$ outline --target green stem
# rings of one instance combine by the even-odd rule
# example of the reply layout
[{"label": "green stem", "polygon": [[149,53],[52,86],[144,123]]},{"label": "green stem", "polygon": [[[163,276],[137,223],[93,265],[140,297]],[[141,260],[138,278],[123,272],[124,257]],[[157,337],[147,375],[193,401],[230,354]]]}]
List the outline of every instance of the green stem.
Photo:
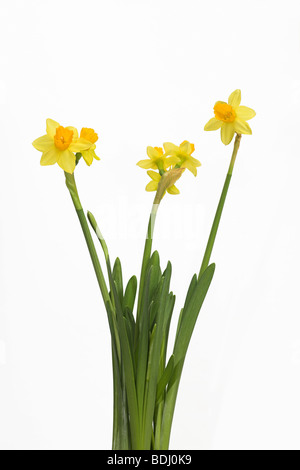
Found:
[{"label": "green stem", "polygon": [[82,208],[77,189],[75,181],[74,174],[70,174],[65,172],[66,180],[66,184],[69,190],[76,212],[80,222],[81,226],[86,242],[90,255],[97,279],[104,302],[111,302],[106,283],[100,264],[94,244],[84,212]]},{"label": "green stem", "polygon": [[213,248],[219,225],[225,202],[228,191],[236,158],[238,150],[240,145],[241,135],[237,133],[235,140],[233,151],[228,171],[223,188],[217,209],[211,230],[208,240],[200,271],[199,277],[202,275],[209,264],[211,255]]},{"label": "green stem", "polygon": [[85,215],[83,210],[76,210],[83,231],[88,248],[93,265],[96,275],[101,292],[104,301],[111,303],[110,297],[108,291],[105,280],[100,264],[94,244],[89,229]]}]

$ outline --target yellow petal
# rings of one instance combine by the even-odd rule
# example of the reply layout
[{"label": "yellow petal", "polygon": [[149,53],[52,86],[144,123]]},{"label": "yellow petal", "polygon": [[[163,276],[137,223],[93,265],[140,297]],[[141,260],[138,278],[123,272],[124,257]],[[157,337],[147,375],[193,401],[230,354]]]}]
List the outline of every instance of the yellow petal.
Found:
[{"label": "yellow petal", "polygon": [[165,170],[170,167],[170,166],[175,165],[179,162],[180,162],[180,158],[176,156],[171,156],[165,159],[165,161],[166,165]]},{"label": "yellow petal", "polygon": [[50,148],[54,146],[54,144],[53,139],[51,139],[47,134],[35,140],[32,144],[36,150],[44,152],[50,150]]},{"label": "yellow petal", "polygon": [[86,140],[82,138],[80,138],[72,142],[68,148],[71,152],[80,152],[83,150],[87,150],[91,148],[93,144],[89,141]]},{"label": "yellow petal", "polygon": [[247,122],[240,119],[236,119],[234,122],[234,126],[235,130],[238,134],[246,134],[251,135],[252,133],[252,131],[248,123]]},{"label": "yellow petal", "polygon": [[180,151],[185,154],[190,155],[192,149],[191,148],[191,144],[187,141],[185,141],[180,144]]},{"label": "yellow petal", "polygon": [[144,169],[149,169],[154,167],[152,166],[154,166],[155,169],[157,167],[153,165],[153,163],[152,160],[146,159],[148,160],[142,160],[137,163],[138,166]]},{"label": "yellow petal", "polygon": [[194,176],[197,176],[197,170],[195,166],[193,165],[189,159],[185,160],[181,166],[181,168],[185,168],[189,170]]},{"label": "yellow petal", "polygon": [[46,130],[49,137],[53,139],[56,133],[56,129],[61,125],[59,123],[51,119],[47,119],[46,122]]},{"label": "yellow petal", "polygon": [[82,156],[84,159],[87,165],[90,166],[92,164],[94,156],[93,153],[95,151],[91,150],[85,150],[81,152]]},{"label": "yellow petal", "polygon": [[59,155],[57,151],[55,149],[54,144],[52,149],[47,151],[48,152],[44,152],[41,158],[40,163],[43,166],[52,165],[56,163],[57,163],[58,155]]},{"label": "yellow petal", "polygon": [[188,160],[189,161],[190,161],[192,165],[196,167],[200,167],[201,166],[201,162],[193,157],[190,156]]},{"label": "yellow petal", "polygon": [[168,193],[174,195],[180,194],[180,192],[176,186],[174,185],[170,187],[167,190]]},{"label": "yellow petal", "polygon": [[154,171],[150,170],[148,171],[147,172],[147,173],[153,181],[158,182],[160,181],[161,177],[162,176],[158,173]]},{"label": "yellow petal", "polygon": [[221,127],[222,123],[223,122],[215,118],[211,118],[206,124],[204,128],[205,131],[212,131],[217,130]]},{"label": "yellow petal", "polygon": [[245,121],[252,119],[256,114],[256,112],[252,109],[248,107],[244,106],[240,106],[235,109],[235,112],[238,119],[241,119]]},{"label": "yellow petal", "polygon": [[166,154],[171,155],[171,154],[176,155],[179,151],[179,147],[171,143],[167,142],[168,143],[164,143],[163,146],[166,153]]},{"label": "yellow petal", "polygon": [[228,104],[232,106],[234,108],[240,105],[241,99],[241,91],[242,90],[238,89],[231,93],[231,94],[228,99]]},{"label": "yellow petal", "polygon": [[74,172],[75,168],[75,164],[76,158],[74,154],[68,149],[59,153],[59,157],[57,162],[60,167],[65,171],[72,174]]},{"label": "yellow petal", "polygon": [[150,159],[156,159],[160,157],[161,156],[158,151],[154,148],[150,146],[148,146],[147,149],[147,155],[148,155]]},{"label": "yellow petal", "polygon": [[[90,150],[85,150],[81,152],[82,155],[84,159],[88,166],[92,165],[93,159],[100,160],[100,159],[95,153],[94,149],[92,148],[88,149]],[[95,145],[92,147],[96,147]]]},{"label": "yellow petal", "polygon": [[227,145],[230,143],[234,135],[235,131],[233,123],[223,123],[222,127],[221,128],[221,139],[224,144]]},{"label": "yellow petal", "polygon": [[100,159],[96,154],[94,149],[92,148],[88,150],[90,151],[89,152],[92,154],[93,158],[93,159],[100,160]]},{"label": "yellow petal", "polygon": [[73,133],[73,139],[78,139],[78,131],[75,127],[69,126],[68,125],[67,129],[72,131]]},{"label": "yellow petal", "polygon": [[153,191],[156,191],[158,186],[158,183],[155,181],[150,181],[147,185],[145,189],[147,189],[145,190],[149,192]]}]

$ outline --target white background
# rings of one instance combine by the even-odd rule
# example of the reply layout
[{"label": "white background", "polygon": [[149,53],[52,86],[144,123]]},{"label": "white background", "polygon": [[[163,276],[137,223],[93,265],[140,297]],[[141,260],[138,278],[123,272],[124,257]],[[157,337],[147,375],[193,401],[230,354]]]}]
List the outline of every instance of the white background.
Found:
[{"label": "white background", "polygon": [[40,167],[40,155],[30,143],[44,133],[47,116],[65,125],[93,127],[99,134],[98,153],[102,159],[88,168],[82,161],[75,172],[83,206],[93,211],[106,238],[112,258],[120,255],[126,280],[139,273],[147,220],[153,196],[143,190],[149,179],[145,171],[137,167],[135,162],[146,157],[146,145],[161,146],[166,140],[178,144],[186,139],[196,144],[195,156],[203,163],[196,178],[186,171],[178,185],[181,196],[166,196],[159,211],[154,247],[159,250],[163,266],[169,258],[173,264],[172,290],[177,294],[175,321],[192,274],[199,271],[201,259],[230,158],[232,146],[224,147],[217,132],[203,132],[203,125],[211,118],[215,100],[226,100],[234,88],[242,89],[242,104],[256,109],[257,117],[250,122],[254,134],[243,138],[212,259],[217,265],[216,274],[194,332],[181,382],[171,440],[171,449],[300,449],[300,406],[299,197],[300,20],[299,1],[254,0],[250,1],[148,0],[13,1],[0,3],[0,131],[1,153],[0,182],[1,217],[0,224],[0,449],[109,449],[111,445],[112,401],[112,382],[109,329],[86,246],[59,166]]}]

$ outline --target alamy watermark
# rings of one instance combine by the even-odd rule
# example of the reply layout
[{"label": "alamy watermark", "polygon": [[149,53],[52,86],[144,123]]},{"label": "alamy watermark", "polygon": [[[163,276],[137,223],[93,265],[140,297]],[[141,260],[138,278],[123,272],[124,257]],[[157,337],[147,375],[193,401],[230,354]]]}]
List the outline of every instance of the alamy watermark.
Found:
[{"label": "alamy watermark", "polygon": [[[164,200],[159,206],[154,206],[153,210],[157,212],[154,232],[154,236],[157,241],[162,240],[173,240],[184,243],[199,240],[204,236],[203,229],[205,218],[205,210],[203,205],[199,204],[189,204],[179,203],[169,206],[167,211],[163,204]],[[145,207],[137,201],[131,201],[123,200],[116,204],[102,204],[102,215],[101,220],[96,212],[94,213],[104,238],[106,241],[110,239],[120,240],[129,239],[137,241],[143,241],[147,234],[147,228],[151,207],[150,205],[148,210],[145,214]],[[155,217],[152,210],[151,224],[151,235],[153,235],[153,230]],[[105,225],[105,230],[102,226],[101,221],[110,218],[109,223]]]}]

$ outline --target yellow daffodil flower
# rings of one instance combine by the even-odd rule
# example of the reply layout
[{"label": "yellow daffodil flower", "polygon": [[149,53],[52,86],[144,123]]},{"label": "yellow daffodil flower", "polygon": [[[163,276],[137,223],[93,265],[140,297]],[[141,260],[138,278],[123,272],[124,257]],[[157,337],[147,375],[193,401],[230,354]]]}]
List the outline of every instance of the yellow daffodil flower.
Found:
[{"label": "yellow daffodil flower", "polygon": [[43,152],[40,163],[44,166],[47,165],[52,165],[56,163],[66,172],[72,174],[74,171],[76,163],[76,159],[74,152],[82,152],[91,148],[93,144],[89,141],[78,136],[78,132],[76,128],[70,126],[64,127],[52,119],[46,119],[46,130],[47,134],[37,139],[33,142],[33,146],[39,151]]},{"label": "yellow daffodil flower", "polygon": [[136,164],[144,169],[154,169],[152,170],[158,169],[162,171],[166,171],[170,166],[175,164],[178,162],[178,158],[174,157],[166,158],[166,155],[164,155],[163,149],[159,147],[155,147],[147,146],[147,154],[150,159],[141,160]]},{"label": "yellow daffodil flower", "polygon": [[95,151],[96,147],[95,143],[97,142],[98,138],[98,136],[93,129],[89,128],[82,128],[81,132],[80,133],[80,138],[85,140],[91,143],[91,147],[87,150],[83,150],[80,152],[88,166],[92,165],[93,159],[100,160],[100,158],[96,155]]},{"label": "yellow daffodil flower", "polygon": [[[147,185],[145,189],[149,192],[153,191],[157,191],[158,187],[158,185],[162,177],[159,173],[158,173],[154,171],[150,170],[146,172],[150,177],[152,181],[150,181]],[[175,185],[171,185],[171,186],[167,188],[167,193],[175,195],[181,193]]]},{"label": "yellow daffodil flower", "polygon": [[176,167],[185,168],[192,172],[194,176],[197,176],[197,167],[200,167],[201,165],[200,161],[191,156],[195,149],[194,145],[187,141],[183,141],[179,147],[171,143],[165,143],[163,144],[166,155],[170,155],[177,158]]},{"label": "yellow daffodil flower", "polygon": [[240,134],[252,134],[252,131],[247,121],[253,118],[256,114],[254,110],[245,106],[240,106],[241,98],[241,90],[237,89],[229,96],[228,103],[221,101],[217,101],[214,107],[214,111],[215,117],[209,120],[203,130],[209,131],[221,129],[221,140],[226,146],[230,143],[235,133]]}]

